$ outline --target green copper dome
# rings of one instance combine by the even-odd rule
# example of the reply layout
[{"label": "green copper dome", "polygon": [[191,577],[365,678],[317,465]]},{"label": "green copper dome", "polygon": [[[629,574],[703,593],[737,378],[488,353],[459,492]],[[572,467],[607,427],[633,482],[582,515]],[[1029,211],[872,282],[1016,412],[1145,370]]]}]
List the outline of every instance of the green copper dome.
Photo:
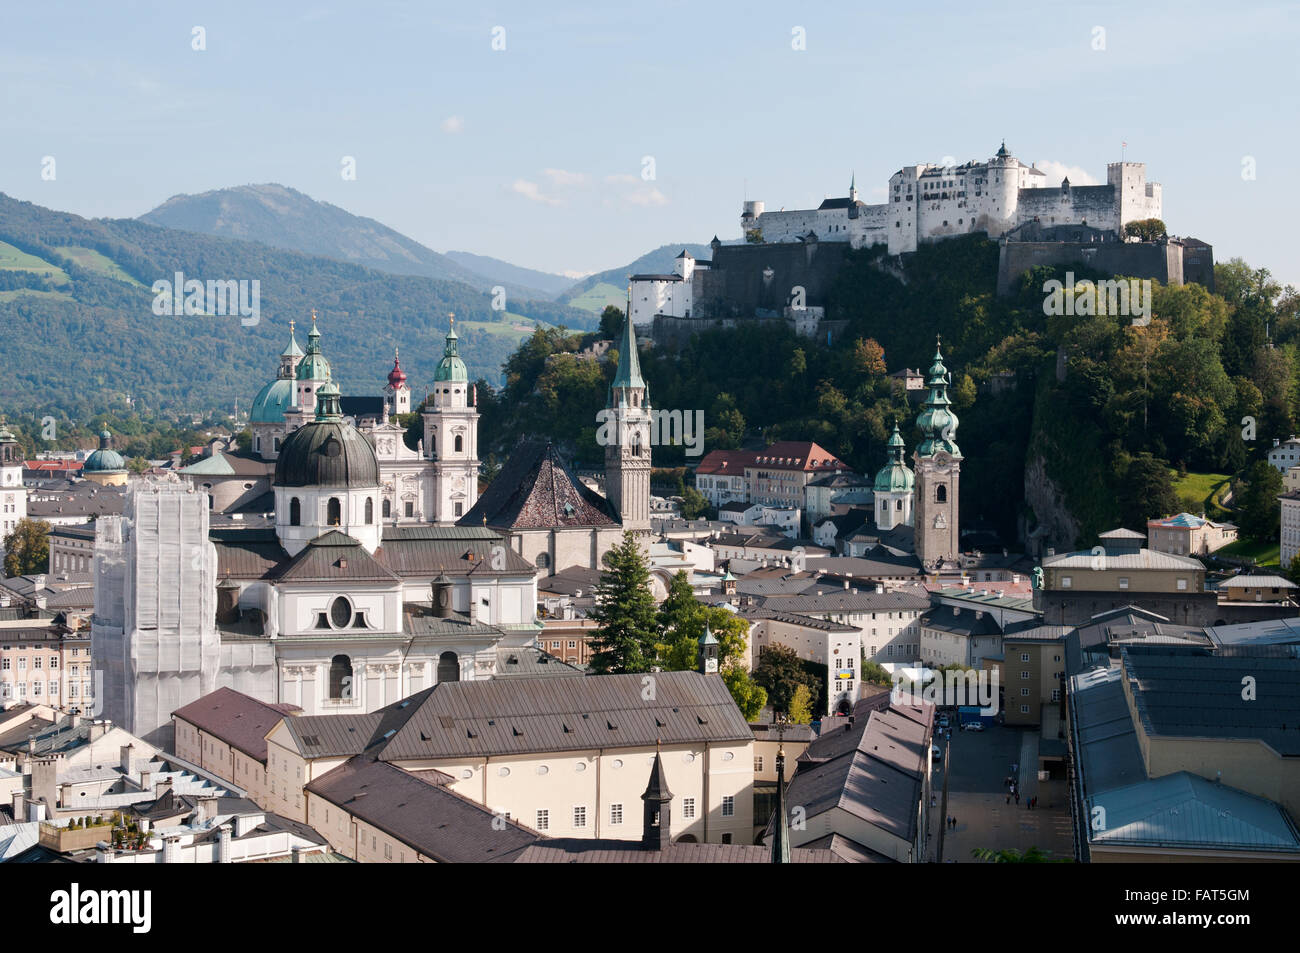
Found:
[{"label": "green copper dome", "polygon": [[434,382],[468,382],[468,373],[466,365],[458,355],[458,339],[453,326],[446,337],[446,344],[443,357],[436,369],[434,377]]},{"label": "green copper dome", "polygon": [[249,423],[283,423],[284,414],[292,405],[295,392],[294,380],[288,379],[277,379],[264,386],[255,397],[250,412]]},{"label": "green copper dome", "polygon": [[896,422],[888,444],[891,461],[877,473],[873,486],[873,491],[882,493],[911,492],[913,488],[914,475],[904,462],[904,443]]},{"label": "green copper dome", "polygon": [[313,325],[308,337],[307,353],[298,364],[296,378],[301,381],[324,381],[330,378],[330,364],[320,351],[320,334],[313,319]]},{"label": "green copper dome", "polygon": [[100,447],[89,455],[83,463],[82,472],[100,473],[121,471],[126,469],[126,463],[121,454],[111,448],[111,435],[107,429],[100,433]]}]

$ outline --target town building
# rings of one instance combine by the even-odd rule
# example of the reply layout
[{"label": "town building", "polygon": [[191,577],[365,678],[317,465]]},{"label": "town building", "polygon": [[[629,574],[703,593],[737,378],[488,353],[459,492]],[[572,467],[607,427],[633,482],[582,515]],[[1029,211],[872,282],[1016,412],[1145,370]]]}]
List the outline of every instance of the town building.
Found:
[{"label": "town building", "polygon": [[1267,459],[1269,464],[1279,470],[1284,476],[1290,468],[1300,464],[1300,438],[1293,435],[1283,441],[1275,438],[1273,442],[1273,446],[1268,452]]},{"label": "town building", "polygon": [[13,532],[19,522],[27,517],[27,491],[24,485],[23,476],[25,462],[15,437],[4,425],[0,423],[0,559],[5,555],[3,543],[4,538]]},{"label": "town building", "polygon": [[1234,524],[1216,522],[1185,512],[1162,519],[1149,520],[1147,526],[1147,537],[1151,550],[1175,555],[1192,556],[1203,556],[1208,555],[1237,540],[1239,532]]},{"label": "town building", "polygon": [[1280,541],[1279,560],[1282,567],[1289,568],[1296,555],[1300,552],[1300,489],[1284,493],[1278,497],[1280,508]]}]

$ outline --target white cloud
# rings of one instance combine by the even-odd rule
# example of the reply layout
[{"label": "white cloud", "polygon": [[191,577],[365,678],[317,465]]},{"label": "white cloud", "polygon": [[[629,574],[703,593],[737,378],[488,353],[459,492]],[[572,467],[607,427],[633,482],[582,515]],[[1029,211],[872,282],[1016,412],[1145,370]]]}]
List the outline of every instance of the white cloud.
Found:
[{"label": "white cloud", "polygon": [[561,169],[549,168],[544,170],[544,174],[550,178],[553,184],[560,186],[566,186],[581,185],[587,181],[587,174],[571,172]]},{"label": "white cloud", "polygon": [[561,272],[562,276],[576,280],[580,280],[594,273],[590,271],[584,271],[566,270]]},{"label": "white cloud", "polygon": [[514,192],[532,201],[554,206],[561,204],[559,199],[541,194],[538,184],[522,179],[517,179],[511,187]]},{"label": "white cloud", "polygon": [[638,177],[630,174],[613,174],[605,176],[604,181],[609,184],[632,184],[638,181]]},{"label": "white cloud", "polygon": [[1072,185],[1079,186],[1102,184],[1081,167],[1077,166],[1068,166],[1060,162],[1049,160],[1040,160],[1035,163],[1036,168],[1045,173],[1047,177],[1047,185],[1051,187],[1059,187],[1062,179],[1068,177]]},{"label": "white cloud", "polygon": [[625,198],[629,203],[640,206],[660,206],[668,204],[668,198],[656,188],[652,187],[647,190],[643,190],[627,194]]},{"label": "white cloud", "polygon": [[457,134],[463,131],[464,127],[464,121],[462,117],[458,116],[451,116],[441,122],[441,129],[444,133],[453,134]]}]

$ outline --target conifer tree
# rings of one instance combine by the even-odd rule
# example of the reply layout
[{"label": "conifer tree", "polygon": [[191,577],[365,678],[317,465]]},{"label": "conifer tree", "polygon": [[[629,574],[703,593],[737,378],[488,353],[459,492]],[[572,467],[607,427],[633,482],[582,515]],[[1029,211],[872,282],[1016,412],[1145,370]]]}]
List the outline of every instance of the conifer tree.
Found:
[{"label": "conifer tree", "polygon": [[598,627],[592,641],[593,654],[589,665],[598,674],[646,672],[653,663],[658,632],[655,604],[649,586],[649,570],[633,533],[625,532],[622,542],[609,551],[607,566],[595,591],[595,605],[589,614]]}]

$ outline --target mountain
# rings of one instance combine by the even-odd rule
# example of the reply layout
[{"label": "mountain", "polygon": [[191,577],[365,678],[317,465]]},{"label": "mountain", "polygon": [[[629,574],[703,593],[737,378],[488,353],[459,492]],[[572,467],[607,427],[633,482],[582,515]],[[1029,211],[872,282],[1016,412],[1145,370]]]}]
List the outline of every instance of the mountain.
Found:
[{"label": "mountain", "polygon": [[709,244],[679,243],[661,246],[626,265],[588,276],[557,296],[557,300],[578,308],[599,314],[607,304],[613,304],[621,309],[626,307],[626,295],[629,275],[668,273],[673,271],[675,258],[684,250],[700,259],[709,260],[713,254]]},{"label": "mountain", "polygon": [[[0,412],[64,413],[80,421],[133,398],[141,413],[203,413],[214,408],[246,407],[261,386],[276,375],[277,356],[286,343],[289,319],[297,319],[301,343],[314,308],[319,311],[324,350],[344,394],[380,394],[396,346],[418,401],[441,356],[449,311],[456,314],[461,353],[473,377],[499,382],[502,363],[537,324],[593,328],[594,317],[551,301],[511,300],[509,313],[492,311],[490,294],[458,281],[399,275],[252,242],[161,227],[136,220],[86,219],[0,195],[0,326],[6,330],[6,374],[0,378]],[[258,281],[260,313],[257,324],[244,327],[238,315],[156,315],[154,283],[173,280],[178,271],[191,281]]]},{"label": "mountain", "polygon": [[495,284],[532,288],[547,296],[555,297],[573,285],[573,278],[522,267],[494,258],[461,251],[447,251],[444,256],[463,268]]},{"label": "mountain", "polygon": [[509,298],[549,298],[553,293],[517,280],[499,281],[434,251],[371,218],[361,217],[280,184],[260,184],[221,189],[194,195],[176,195],[139,218],[149,224],[215,236],[255,241],[279,248],[338,260],[388,273],[458,281],[482,291],[504,283]]}]

